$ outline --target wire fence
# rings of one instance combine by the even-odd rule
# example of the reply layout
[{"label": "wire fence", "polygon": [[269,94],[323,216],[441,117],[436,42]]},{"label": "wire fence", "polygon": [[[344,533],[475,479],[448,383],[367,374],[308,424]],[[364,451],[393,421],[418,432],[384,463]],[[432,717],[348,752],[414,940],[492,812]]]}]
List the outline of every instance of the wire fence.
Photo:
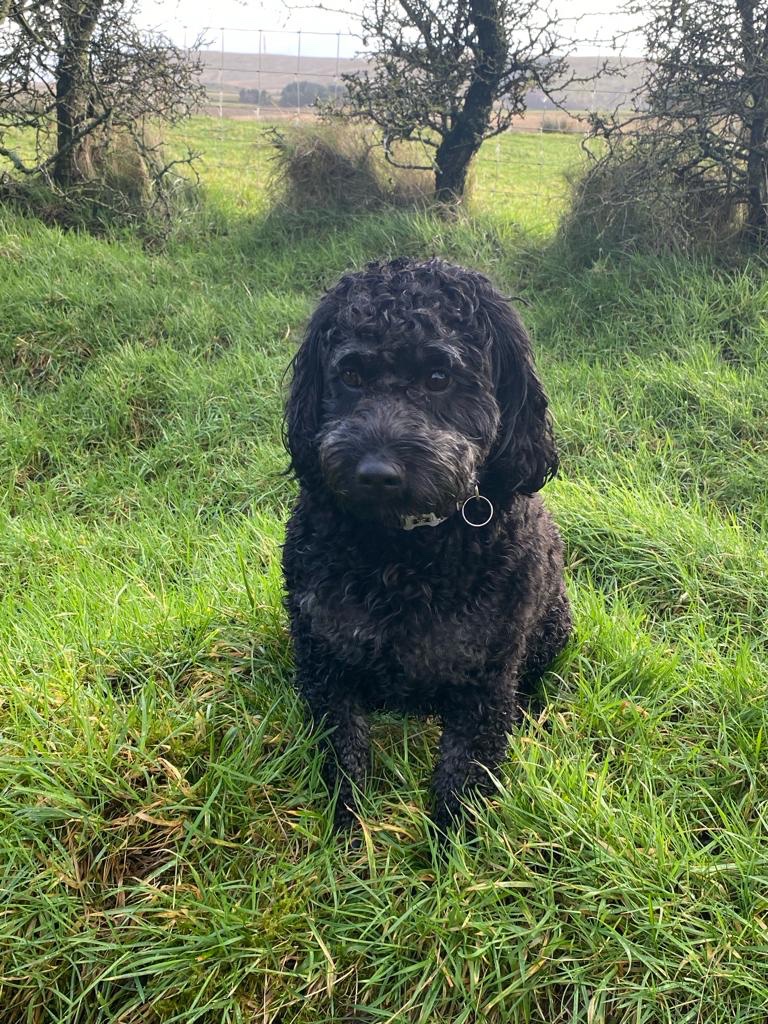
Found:
[{"label": "wire fence", "polygon": [[[272,120],[276,117],[314,116],[314,100],[343,90],[343,74],[364,69],[372,57],[358,37],[349,33],[236,27],[202,28],[199,34],[202,39],[203,80],[209,97],[208,112],[220,117]],[[532,123],[548,111],[581,113],[626,105],[640,82],[645,64],[642,59],[627,57],[615,49],[599,48],[600,39],[594,38],[595,53],[574,56],[570,62],[578,78],[591,80],[564,87],[556,105],[538,90],[530,90],[527,100],[528,116]],[[598,74],[605,61],[619,72],[601,79]],[[570,130],[580,130],[575,118]]]}]

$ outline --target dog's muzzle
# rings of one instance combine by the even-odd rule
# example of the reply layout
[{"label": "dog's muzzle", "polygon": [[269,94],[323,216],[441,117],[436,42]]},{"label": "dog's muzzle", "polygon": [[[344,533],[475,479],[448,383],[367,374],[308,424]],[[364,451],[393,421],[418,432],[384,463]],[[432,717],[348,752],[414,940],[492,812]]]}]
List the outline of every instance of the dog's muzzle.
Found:
[{"label": "dog's muzzle", "polygon": [[[421,526],[435,527],[460,510],[468,524],[480,526],[490,521],[485,501],[472,494],[484,453],[472,441],[426,420],[420,413],[399,403],[366,406],[356,415],[329,424],[319,439],[318,449],[321,468],[326,484],[346,508],[360,518],[391,527],[412,530]],[[480,505],[486,507],[481,515]]]}]

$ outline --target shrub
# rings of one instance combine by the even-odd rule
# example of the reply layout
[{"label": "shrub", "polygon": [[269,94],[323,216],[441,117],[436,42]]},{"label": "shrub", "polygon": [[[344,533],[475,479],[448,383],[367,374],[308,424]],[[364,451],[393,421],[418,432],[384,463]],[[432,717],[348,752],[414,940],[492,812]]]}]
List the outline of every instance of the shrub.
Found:
[{"label": "shrub", "polygon": [[48,180],[33,176],[22,178],[12,175],[0,175],[0,202],[49,224],[86,230],[99,234],[112,227],[136,226],[146,241],[161,242],[170,233],[176,214],[189,205],[194,189],[192,180],[162,170],[166,165],[161,140],[148,131],[142,133],[141,148],[137,147],[133,135],[127,131],[117,130],[100,138],[89,154],[89,179],[63,189]]},{"label": "shrub", "polygon": [[317,100],[324,100],[328,98],[328,88],[325,84],[305,80],[288,82],[283,88],[280,95],[279,105],[286,108],[307,107],[313,106]]},{"label": "shrub", "polygon": [[371,133],[365,130],[336,125],[307,124],[268,130],[275,153],[275,171],[272,185],[277,201],[281,206],[299,211],[307,209],[331,209],[338,212],[394,206],[418,205],[427,201],[433,192],[430,172],[400,170],[387,164]]},{"label": "shrub", "polygon": [[663,152],[636,139],[617,147],[609,154],[595,162],[584,175],[570,180],[572,202],[559,230],[560,238],[577,262],[589,265],[606,255],[624,256],[637,251],[655,254],[686,253],[703,249],[722,248],[736,241],[741,231],[743,214],[726,190],[718,191],[712,174],[703,184],[700,175],[689,177],[667,164]]},{"label": "shrub", "polygon": [[239,103],[259,106],[274,106],[274,98],[268,90],[255,88],[241,88],[239,91]]},{"label": "shrub", "polygon": [[543,114],[541,122],[541,130],[544,132],[556,132],[560,133],[573,131],[576,123],[573,118],[565,114],[556,115],[548,114]]}]

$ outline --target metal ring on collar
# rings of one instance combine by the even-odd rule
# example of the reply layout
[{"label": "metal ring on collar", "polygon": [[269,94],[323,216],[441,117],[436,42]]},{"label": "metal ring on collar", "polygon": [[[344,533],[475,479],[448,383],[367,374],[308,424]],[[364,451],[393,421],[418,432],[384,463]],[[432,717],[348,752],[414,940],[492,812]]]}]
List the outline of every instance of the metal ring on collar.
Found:
[{"label": "metal ring on collar", "polygon": [[[479,494],[479,489],[477,485],[475,487],[475,493],[466,499],[461,506],[460,510],[463,520],[470,526],[474,528],[479,528],[488,524],[494,516],[494,506],[488,498]],[[469,503],[475,501],[484,502],[487,509],[487,518],[480,522],[475,522],[468,518],[466,510]]]}]

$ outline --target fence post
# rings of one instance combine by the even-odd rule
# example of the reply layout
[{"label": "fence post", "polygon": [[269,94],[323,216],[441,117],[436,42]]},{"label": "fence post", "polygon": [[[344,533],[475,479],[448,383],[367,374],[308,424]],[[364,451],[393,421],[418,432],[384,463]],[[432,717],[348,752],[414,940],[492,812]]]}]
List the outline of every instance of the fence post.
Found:
[{"label": "fence post", "polygon": [[224,27],[220,27],[220,32],[221,36],[220,55],[219,82],[219,114],[220,124],[223,119],[223,83],[224,61]]},{"label": "fence post", "polygon": [[301,100],[299,82],[299,77],[301,62],[301,31],[300,28],[297,32],[297,64],[295,76],[297,99],[297,118],[300,118],[301,112]]},{"label": "fence post", "polygon": [[259,28],[258,35],[258,53],[257,76],[257,87],[258,91],[257,100],[257,107],[256,114],[257,120],[260,120],[262,85],[262,56],[263,34],[263,30]]},{"label": "fence post", "polygon": [[339,100],[340,86],[340,43],[341,33],[337,31],[336,54],[336,62],[334,83],[335,87],[335,93],[333,99],[334,104],[337,104]]},{"label": "fence post", "polygon": [[597,52],[596,56],[595,75],[593,81],[592,96],[591,113],[596,114],[597,75],[600,68],[600,56],[598,42],[598,31],[596,28],[594,44]]}]

